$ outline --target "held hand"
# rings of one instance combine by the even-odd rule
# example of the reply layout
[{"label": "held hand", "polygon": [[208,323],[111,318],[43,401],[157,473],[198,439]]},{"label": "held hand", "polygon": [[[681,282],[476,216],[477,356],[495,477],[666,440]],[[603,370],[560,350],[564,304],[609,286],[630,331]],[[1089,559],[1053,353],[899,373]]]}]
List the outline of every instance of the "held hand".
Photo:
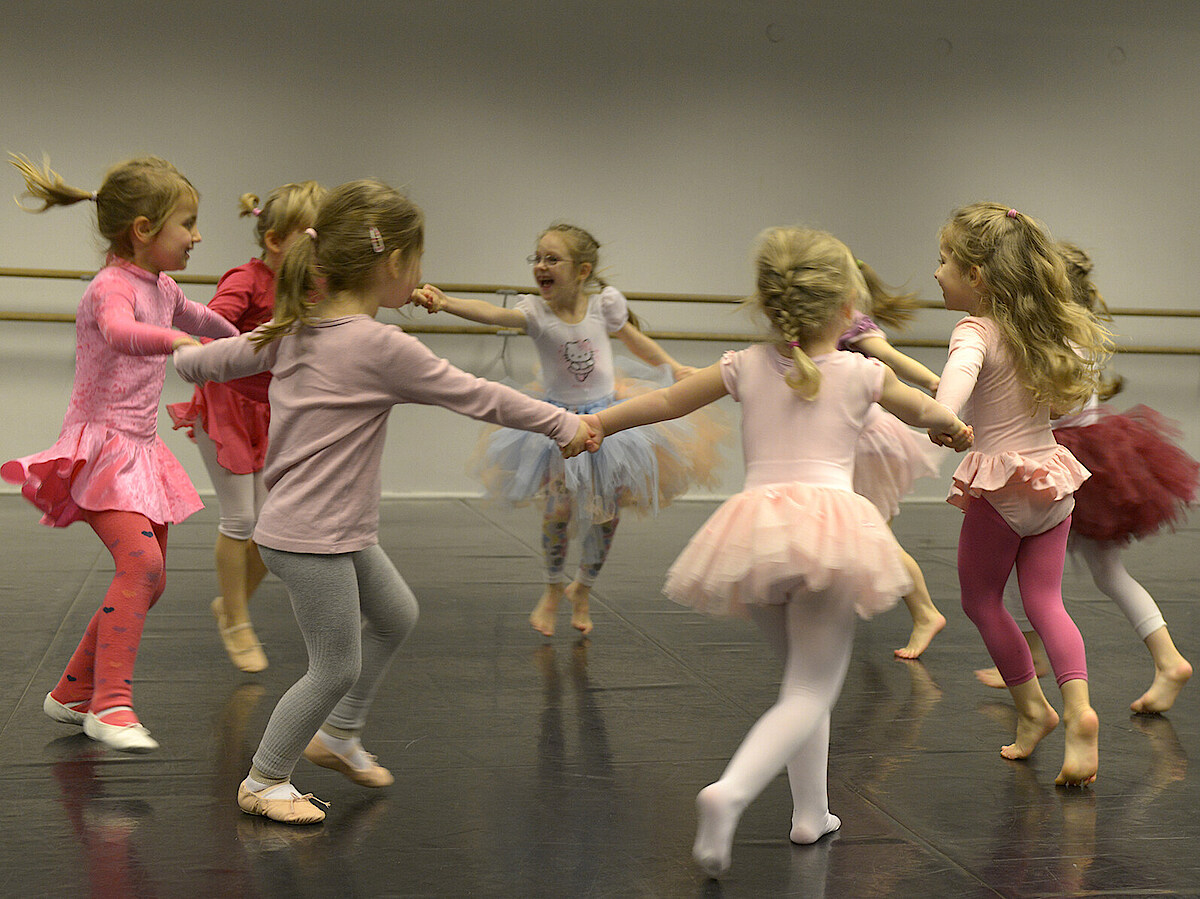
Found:
[{"label": "held hand", "polygon": [[589,438],[585,446],[586,450],[591,453],[595,453],[599,448],[604,438],[604,432],[598,414],[593,413],[580,416],[589,430]]},{"label": "held hand", "polygon": [[445,294],[434,285],[428,284],[414,290],[410,302],[424,307],[428,313],[435,313],[445,308],[447,298]]},{"label": "held hand", "polygon": [[576,433],[570,442],[560,448],[561,453],[564,459],[569,459],[583,452],[587,447],[591,434],[587,425],[581,418],[580,423]]},{"label": "held hand", "polygon": [[184,346],[201,346],[201,343],[196,339],[189,336],[181,336],[172,341],[172,351]]},{"label": "held hand", "polygon": [[958,421],[958,427],[949,431],[941,432],[929,431],[929,438],[936,444],[948,447],[957,452],[962,452],[970,448],[973,444],[973,428]]}]

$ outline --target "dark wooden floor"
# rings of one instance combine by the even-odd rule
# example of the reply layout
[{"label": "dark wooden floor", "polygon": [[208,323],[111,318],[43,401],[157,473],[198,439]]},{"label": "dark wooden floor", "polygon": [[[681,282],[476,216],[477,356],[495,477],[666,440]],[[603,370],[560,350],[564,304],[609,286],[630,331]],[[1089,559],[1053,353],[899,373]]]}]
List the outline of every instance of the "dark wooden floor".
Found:
[{"label": "dark wooden floor", "polygon": [[[1068,606],[1084,633],[1101,730],[1101,775],[1091,790],[1055,789],[1063,745],[1060,731],[1047,738],[1028,763],[1004,761],[997,752],[1013,729],[1008,695],[979,686],[970,673],[987,662],[980,638],[957,606],[954,546],[960,515],[946,505],[909,505],[895,522],[898,536],[923,567],[949,625],[919,664],[894,661],[890,651],[908,636],[902,607],[860,627],[849,677],[834,716],[830,771],[831,808],[845,822],[841,832],[809,848],[788,843],[790,799],[783,777],[771,784],[741,819],[731,872],[719,883],[707,880],[690,862],[695,792],[717,777],[749,726],[774,699],[777,669],[749,623],[708,619],[664,601],[658,593],[665,567],[714,506],[679,502],[655,520],[626,519],[595,593],[596,632],[588,643],[574,638],[564,616],[558,636],[545,640],[528,629],[527,614],[540,589],[534,513],[497,513],[472,500],[385,501],[381,541],[422,602],[422,619],[379,694],[364,742],[397,777],[393,787],[371,792],[302,760],[294,783],[333,803],[324,826],[293,828],[240,814],[233,795],[276,699],[303,672],[304,653],[281,583],[269,580],[253,608],[272,666],[260,676],[240,675],[225,659],[207,606],[216,588],[210,557],[216,517],[210,508],[170,531],[168,591],[149,619],[136,671],[136,708],[163,748],[144,757],[115,754],[45,717],[40,709],[111,576],[111,563],[85,525],[52,532],[18,496],[2,496],[0,514],[7,545],[3,563],[0,706],[0,896],[223,897],[390,896],[519,897],[913,897],[1200,896],[1200,778],[1188,762],[1200,749],[1200,680],[1167,716],[1132,717],[1127,706],[1151,682],[1150,658],[1120,613],[1080,573],[1067,572]],[[1200,531],[1193,527],[1131,549],[1127,564],[1159,600],[1181,651],[1200,662],[1200,612],[1196,604]],[[1062,706],[1049,678],[1046,695]]]}]

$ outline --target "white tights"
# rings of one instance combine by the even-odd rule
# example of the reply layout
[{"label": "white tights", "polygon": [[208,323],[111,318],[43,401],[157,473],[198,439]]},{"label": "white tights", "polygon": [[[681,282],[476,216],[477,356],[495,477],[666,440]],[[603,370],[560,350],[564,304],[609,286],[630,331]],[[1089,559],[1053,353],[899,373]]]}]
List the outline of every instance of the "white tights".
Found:
[{"label": "white tights", "polygon": [[796,593],[785,604],[749,606],[751,615],[773,649],[785,660],[779,699],[751,728],[718,781],[701,791],[697,799],[699,822],[693,853],[697,862],[711,874],[719,874],[729,867],[734,831],[741,813],[778,773],[786,766],[793,799],[791,841],[808,844],[839,827],[841,822],[828,812],[827,771],[830,714],[840,692],[849,664],[856,619],[852,598],[833,589],[820,594]]},{"label": "white tights", "polygon": [[[1073,534],[1069,546],[1072,553],[1077,553],[1084,559],[1096,587],[1114,602],[1127,618],[1140,639],[1144,639],[1165,625],[1165,621],[1159,608],[1147,590],[1128,573],[1121,559],[1123,547],[1118,543],[1096,541]],[[1024,616],[1014,573],[1009,579],[1005,593],[1005,604],[1022,630],[1027,633],[1033,629]]]}]

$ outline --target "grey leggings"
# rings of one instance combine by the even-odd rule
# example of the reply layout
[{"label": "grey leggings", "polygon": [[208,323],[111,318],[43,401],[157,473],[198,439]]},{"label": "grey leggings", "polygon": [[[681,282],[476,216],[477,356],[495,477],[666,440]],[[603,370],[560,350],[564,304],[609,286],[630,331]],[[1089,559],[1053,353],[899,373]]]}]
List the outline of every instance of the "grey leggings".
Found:
[{"label": "grey leggings", "polygon": [[413,594],[381,547],[374,545],[355,552],[339,554],[304,554],[259,547],[265,565],[288,587],[295,616],[308,650],[309,670],[282,697],[273,712],[252,763],[259,773],[277,780],[288,780],[310,739],[323,723],[355,733],[363,728],[374,693],[396,652],[415,625],[419,610]]}]

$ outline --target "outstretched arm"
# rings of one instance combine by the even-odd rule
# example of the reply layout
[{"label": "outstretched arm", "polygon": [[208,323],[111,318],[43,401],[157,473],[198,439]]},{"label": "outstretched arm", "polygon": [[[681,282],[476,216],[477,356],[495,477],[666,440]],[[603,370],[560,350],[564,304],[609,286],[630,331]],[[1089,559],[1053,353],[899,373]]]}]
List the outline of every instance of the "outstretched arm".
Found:
[{"label": "outstretched arm", "polygon": [[931,394],[936,394],[940,379],[938,375],[918,361],[897,349],[884,337],[874,334],[869,334],[856,341],[854,346],[866,354],[883,362],[895,372],[900,378],[925,390]]},{"label": "outstretched arm", "polygon": [[425,307],[429,313],[444,311],[470,321],[507,328],[525,330],[526,320],[524,313],[518,310],[502,307],[487,301],[453,297],[447,295],[434,285],[427,284],[413,292],[412,303]]},{"label": "outstretched arm", "polygon": [[893,371],[887,368],[879,401],[881,406],[911,426],[928,429],[932,438],[937,442],[961,452],[969,447],[973,441],[971,429],[946,407],[926,394],[901,382]]},{"label": "outstretched arm", "polygon": [[669,365],[675,382],[698,371],[694,367],[682,365],[672,357],[653,339],[627,321],[621,328],[611,334],[617,338],[639,359],[651,366]]},{"label": "outstretched arm", "polygon": [[726,395],[728,391],[721,376],[720,363],[715,363],[669,386],[611,406],[594,415],[583,416],[596,435],[594,440],[589,440],[588,449],[594,451],[605,436],[637,426],[681,417]]}]

